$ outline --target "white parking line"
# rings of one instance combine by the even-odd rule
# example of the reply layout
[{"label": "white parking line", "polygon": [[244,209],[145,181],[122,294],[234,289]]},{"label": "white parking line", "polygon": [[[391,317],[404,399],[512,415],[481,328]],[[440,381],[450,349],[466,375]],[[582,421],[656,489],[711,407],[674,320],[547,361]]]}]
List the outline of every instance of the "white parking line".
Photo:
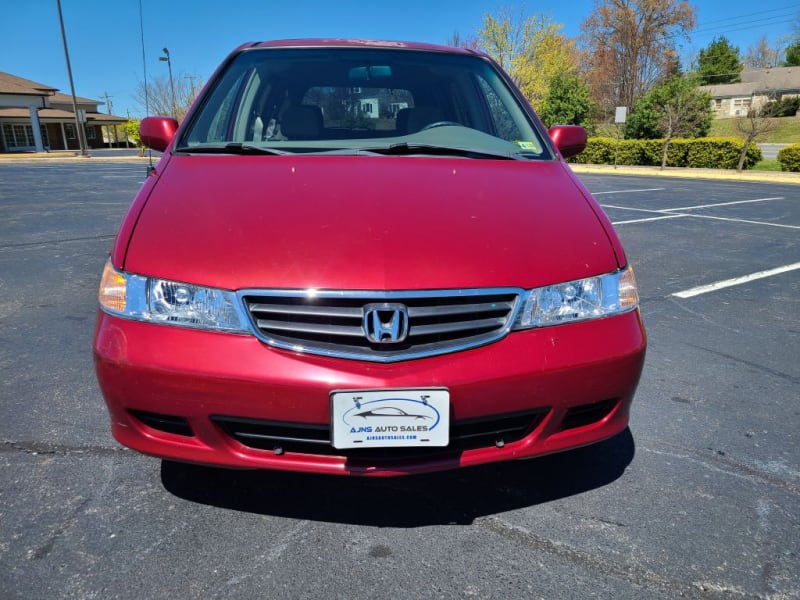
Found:
[{"label": "white parking line", "polygon": [[634,193],[640,192],[661,191],[665,190],[667,188],[652,188],[648,189],[644,189],[624,190],[611,191],[599,192],[593,192],[592,195],[594,196],[611,194]]},{"label": "white parking line", "polygon": [[689,212],[677,212],[681,211],[690,211],[696,209],[700,209],[779,200],[784,200],[784,197],[763,198],[692,206],[664,209],[646,209],[604,204],[600,205],[605,209],[614,209],[655,214],[664,216],[612,222],[613,225],[617,225],[649,222],[678,217],[687,217],[725,221],[792,229],[800,229],[800,226],[777,223],[699,214],[693,214]]},{"label": "white parking line", "polygon": [[773,276],[800,269],[800,262],[788,265],[739,277],[721,281],[706,285],[700,286],[679,292],[670,295],[684,299],[689,298],[713,291],[747,283],[756,280]]},{"label": "white parking line", "polygon": [[683,214],[679,216],[688,216],[696,218],[725,221],[732,222],[776,227],[800,230],[800,226],[758,221],[742,219],[730,218],[707,215],[701,215]]},{"label": "white parking line", "polygon": [[612,222],[612,225],[617,225],[637,223],[641,223],[657,221],[669,219],[679,218],[692,216],[693,215],[679,214],[674,215],[667,215],[663,216],[646,218]]},{"label": "white parking line", "polygon": [[758,199],[744,200],[710,204],[690,206],[667,209],[663,209],[666,211],[684,211],[697,209],[710,208],[742,204],[753,203],[777,200],[784,200],[784,197],[771,197],[769,198],[762,198]]}]

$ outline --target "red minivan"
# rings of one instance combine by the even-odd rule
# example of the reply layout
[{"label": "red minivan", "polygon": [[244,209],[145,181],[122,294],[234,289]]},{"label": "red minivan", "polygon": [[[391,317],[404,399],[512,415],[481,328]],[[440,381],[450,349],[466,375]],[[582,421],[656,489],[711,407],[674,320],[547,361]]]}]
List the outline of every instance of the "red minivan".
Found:
[{"label": "red minivan", "polygon": [[624,430],[645,357],[646,340],[633,271],[609,219],[563,160],[585,148],[586,131],[576,126],[556,126],[547,131],[507,75],[488,56],[472,50],[408,43],[325,39],[248,43],[234,51],[214,74],[182,124],[163,117],[145,118],[140,129],[144,144],[165,153],[132,204],[120,228],[102,277],[94,350],[97,377],[109,410],[114,437],[126,446],[161,458],[222,466],[354,475],[403,475],[532,457],[599,442]]}]

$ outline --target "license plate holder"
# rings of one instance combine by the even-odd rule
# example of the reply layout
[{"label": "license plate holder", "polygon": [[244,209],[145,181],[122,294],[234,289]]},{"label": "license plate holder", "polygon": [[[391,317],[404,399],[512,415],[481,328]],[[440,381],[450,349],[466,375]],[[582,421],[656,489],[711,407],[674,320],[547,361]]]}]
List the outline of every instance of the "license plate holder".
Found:
[{"label": "license plate holder", "polygon": [[449,444],[449,391],[445,388],[417,388],[409,389],[338,390],[331,393],[331,422],[332,444],[336,449],[359,448],[415,447],[443,447]]}]

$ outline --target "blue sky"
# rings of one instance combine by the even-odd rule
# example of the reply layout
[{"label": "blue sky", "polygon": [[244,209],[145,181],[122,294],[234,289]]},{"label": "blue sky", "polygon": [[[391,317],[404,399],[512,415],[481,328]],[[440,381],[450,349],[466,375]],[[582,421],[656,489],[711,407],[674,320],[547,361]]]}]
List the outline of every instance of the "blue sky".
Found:
[{"label": "blue sky", "polygon": [[[352,37],[445,43],[456,30],[465,38],[475,34],[485,13],[498,13],[503,6],[523,6],[528,14],[543,13],[563,25],[566,36],[579,35],[581,22],[590,14],[595,0],[546,0],[522,2],[483,0],[372,0],[228,0],[141,0],[147,77],[166,76],[167,64],[157,61],[163,47],[169,47],[174,73],[208,78],[222,59],[241,42],[303,37]],[[114,114],[141,116],[143,112],[132,97],[139,82],[144,79],[138,0],[61,0],[72,68],[77,95],[101,100],[106,92],[111,98]],[[58,20],[56,0],[30,0],[14,3],[0,21],[0,70],[58,88],[65,93],[70,92]],[[698,23],[691,42],[682,45],[683,56],[695,54],[716,36],[724,35],[744,52],[765,34],[772,45],[789,34],[794,23],[800,21],[800,2],[785,0],[705,0],[692,3],[697,10]]]}]

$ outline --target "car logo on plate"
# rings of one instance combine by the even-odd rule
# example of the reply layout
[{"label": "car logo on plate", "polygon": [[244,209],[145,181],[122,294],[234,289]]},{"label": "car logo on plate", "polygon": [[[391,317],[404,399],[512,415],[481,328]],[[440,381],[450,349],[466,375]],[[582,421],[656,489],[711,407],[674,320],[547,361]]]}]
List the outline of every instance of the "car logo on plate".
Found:
[{"label": "car logo on plate", "polygon": [[383,303],[379,304],[369,304],[364,307],[363,328],[367,338],[371,343],[382,344],[391,344],[403,342],[407,338],[409,327],[408,309],[405,305],[397,303]]}]

